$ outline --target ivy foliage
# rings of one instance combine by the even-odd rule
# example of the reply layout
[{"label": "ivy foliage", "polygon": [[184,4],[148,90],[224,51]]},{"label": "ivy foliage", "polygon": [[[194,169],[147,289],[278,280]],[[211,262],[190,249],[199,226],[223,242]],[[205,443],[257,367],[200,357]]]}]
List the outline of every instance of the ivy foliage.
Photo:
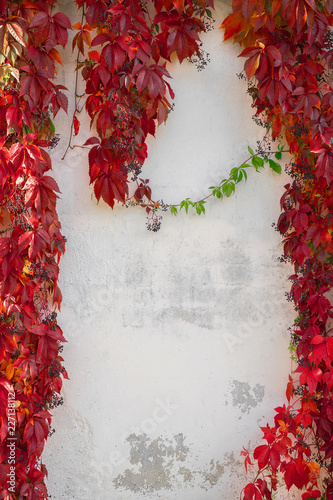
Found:
[{"label": "ivy foliage", "polygon": [[[284,259],[293,263],[294,271],[290,277],[291,287],[289,298],[294,304],[298,316],[291,330],[291,352],[297,367],[289,378],[286,392],[288,403],[275,409],[274,423],[261,428],[264,444],[257,446],[251,455],[247,450],[242,451],[246,468],[250,467],[253,473],[252,479],[241,492],[242,500],[271,500],[279,490],[278,477],[282,479],[289,491],[292,486],[303,492],[302,500],[318,499],[333,500],[333,391],[333,341],[331,323],[333,315],[330,292],[333,286],[333,244],[332,240],[333,220],[333,151],[332,147],[333,115],[332,65],[333,61],[333,5],[331,1],[319,0],[232,0],[233,12],[223,21],[224,38],[238,42],[243,49],[239,56],[245,58],[244,68],[258,121],[264,124],[275,139],[283,132],[293,158],[287,170],[291,178],[281,199],[281,213],[276,227],[283,237]],[[271,161],[270,167],[279,172],[279,167]]]}]

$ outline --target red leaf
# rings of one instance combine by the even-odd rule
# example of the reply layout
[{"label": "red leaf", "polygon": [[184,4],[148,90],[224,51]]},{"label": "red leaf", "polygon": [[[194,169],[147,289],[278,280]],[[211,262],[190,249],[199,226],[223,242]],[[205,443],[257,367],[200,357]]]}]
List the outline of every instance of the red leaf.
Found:
[{"label": "red leaf", "polygon": [[184,9],[184,0],[172,0],[175,7],[179,15],[181,14]]},{"label": "red leaf", "polygon": [[78,135],[80,126],[80,123],[76,116],[77,115],[74,115],[73,120],[74,132],[74,136]]},{"label": "red leaf", "polygon": [[152,65],[147,67],[139,63],[134,68],[132,74],[134,78],[136,75],[136,85],[139,92],[143,92],[144,89],[147,88],[150,95],[154,100],[158,96],[163,97],[165,90],[165,83],[163,79],[163,76],[171,77],[167,70],[163,67],[158,65]]},{"label": "red leaf", "polygon": [[151,54],[151,47],[143,40],[136,41],[136,40],[129,45],[128,50],[129,59],[132,60],[136,57],[141,61],[144,63],[146,62],[148,58]]},{"label": "red leaf", "polygon": [[249,452],[243,447],[243,451],[241,451],[240,455],[245,457],[244,464],[246,471],[247,473],[248,471],[248,465],[253,465],[251,461],[249,456]]},{"label": "red leaf", "polygon": [[255,448],[253,455],[254,459],[258,460],[259,470],[261,470],[267,466],[270,455],[270,446],[268,445],[262,445]]},{"label": "red leaf", "polygon": [[249,18],[255,9],[256,5],[256,0],[242,0],[242,4],[241,2],[242,7],[242,11],[245,18],[245,19],[249,19]]},{"label": "red leaf", "polygon": [[286,396],[288,400],[289,403],[294,394],[294,388],[292,379],[290,375],[289,376],[289,383],[288,381],[286,392]]},{"label": "red leaf", "polygon": [[29,420],[24,429],[23,442],[26,442],[28,450],[30,456],[33,452],[38,456],[40,456],[44,447],[44,442],[48,435],[49,429],[47,423],[41,418],[36,417]]},{"label": "red leaf", "polygon": [[101,172],[98,176],[94,185],[94,192],[98,201],[102,198],[107,204],[113,208],[115,200],[117,200],[121,202],[125,202],[125,198],[128,193],[128,186],[127,179],[121,171],[109,168],[107,172]]},{"label": "red leaf", "polygon": [[302,489],[307,484],[309,480],[309,476],[307,470],[307,463],[302,461],[298,459],[295,459],[285,464],[280,468],[285,471],[284,475],[284,479],[288,489],[289,490],[293,484],[299,489]]},{"label": "red leaf", "polygon": [[90,59],[96,62],[100,62],[100,55],[98,51],[91,51],[87,53],[89,54],[88,55]]},{"label": "red leaf", "polygon": [[302,500],[309,500],[320,499],[322,496],[320,491],[318,490],[314,490],[312,491],[308,491],[302,494]]},{"label": "red leaf", "polygon": [[198,49],[198,43],[200,40],[198,36],[197,29],[190,21],[186,21],[178,24],[173,31],[169,33],[167,40],[168,55],[170,56],[174,50],[176,52],[178,57],[181,63],[186,57],[191,57]]},{"label": "red leaf", "polygon": [[23,31],[20,25],[16,23],[7,23],[6,25],[8,30],[15,40],[21,44],[23,46],[25,45],[23,37]]},{"label": "red leaf", "polygon": [[262,500],[263,497],[262,496],[260,492],[257,488],[253,483],[249,483],[245,488],[243,493],[244,495],[243,500]]},{"label": "red leaf", "polygon": [[100,144],[100,139],[96,137],[92,137],[88,139],[84,144],[84,146],[86,146],[94,144]]},{"label": "red leaf", "polygon": [[118,35],[112,43],[108,43],[103,49],[101,54],[101,58],[104,59],[106,65],[111,71],[113,73],[121,68],[125,61],[126,57],[127,45],[126,45],[124,37]]},{"label": "red leaf", "polygon": [[323,148],[316,149],[311,152],[319,154],[315,171],[316,178],[324,177],[326,180],[328,185],[332,184],[333,178],[333,157],[332,148],[326,147],[321,147]]},{"label": "red leaf", "polygon": [[36,359],[39,364],[48,365],[57,358],[59,350],[58,341],[48,336],[42,336],[38,342],[37,352]]}]

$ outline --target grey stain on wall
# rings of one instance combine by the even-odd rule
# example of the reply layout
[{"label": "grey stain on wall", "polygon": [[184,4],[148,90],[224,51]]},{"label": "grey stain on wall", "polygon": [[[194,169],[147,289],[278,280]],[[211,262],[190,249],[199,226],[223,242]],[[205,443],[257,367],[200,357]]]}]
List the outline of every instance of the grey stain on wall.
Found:
[{"label": "grey stain on wall", "polygon": [[135,467],[131,469],[127,469],[121,474],[115,478],[113,482],[117,488],[121,487],[136,492],[157,491],[163,489],[171,489],[173,482],[173,476],[172,469],[175,462],[184,462],[189,451],[188,447],[184,445],[184,437],[182,433],[174,436],[173,440],[158,438],[152,441],[145,434],[141,435],[131,434],[127,439],[131,447],[130,454],[130,461]]},{"label": "grey stain on wall", "polygon": [[237,380],[233,380],[231,393],[232,399],[232,405],[239,408],[242,413],[250,413],[250,410],[255,407],[262,402],[264,396],[265,390],[264,386],[257,384],[253,388],[246,382],[242,382]]},{"label": "grey stain on wall", "polygon": [[215,486],[224,473],[225,471],[225,465],[221,465],[218,460],[215,464],[215,460],[211,460],[209,467],[207,470],[202,470],[201,472],[203,479],[203,484],[202,482],[201,488],[207,490],[211,487]]},{"label": "grey stain on wall", "polygon": [[153,440],[144,434],[140,435],[132,434],[126,439],[130,446],[130,461],[133,467],[127,469],[112,481],[116,488],[146,495],[155,495],[161,490],[178,491],[182,488],[191,487],[199,487],[207,491],[216,486],[226,471],[233,472],[235,467],[239,467],[240,463],[235,460],[233,453],[228,453],[219,461],[211,460],[207,466],[193,469],[193,461],[189,447],[184,444],[185,439],[183,434],[176,435],[171,439],[159,437]]}]

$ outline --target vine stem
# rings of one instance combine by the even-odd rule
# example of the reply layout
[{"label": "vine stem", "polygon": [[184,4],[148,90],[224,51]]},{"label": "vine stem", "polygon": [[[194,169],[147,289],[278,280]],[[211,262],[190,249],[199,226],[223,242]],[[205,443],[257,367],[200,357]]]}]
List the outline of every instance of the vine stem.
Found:
[{"label": "vine stem", "polygon": [[[153,210],[162,209],[166,209],[174,207],[176,208],[181,207],[182,202],[175,204],[164,204],[159,200],[155,201],[151,200],[150,202],[146,203],[137,203],[144,208],[149,208]],[[259,153],[259,152],[248,157],[240,166],[236,167],[238,172],[243,169],[247,167],[251,167],[255,168],[255,165],[247,165],[247,162],[256,157],[260,157],[262,156],[267,157],[268,154],[272,154],[281,153],[281,151],[264,151],[263,153]],[[190,205],[199,205],[203,203],[208,199],[214,196],[213,192],[196,201],[191,201],[188,199]],[[228,178],[223,180],[217,188],[222,189],[224,185],[233,182],[233,176],[231,173]],[[125,201],[129,202],[133,199],[134,195],[129,198]],[[289,149],[282,152],[285,153],[290,153]]]},{"label": "vine stem", "polygon": [[[79,59],[80,51],[78,47],[76,62],[76,71],[75,82],[74,103],[74,111],[72,120],[71,124],[69,140],[64,154],[61,160],[64,160],[66,156],[69,149],[74,149],[71,145],[72,138],[73,134],[74,124],[74,119],[78,104],[77,97],[78,97],[77,93],[78,83],[78,70],[77,68],[79,63]],[[85,14],[84,9],[82,6],[82,10],[81,25],[83,24]],[[80,96],[80,100],[81,98],[83,96]]]}]

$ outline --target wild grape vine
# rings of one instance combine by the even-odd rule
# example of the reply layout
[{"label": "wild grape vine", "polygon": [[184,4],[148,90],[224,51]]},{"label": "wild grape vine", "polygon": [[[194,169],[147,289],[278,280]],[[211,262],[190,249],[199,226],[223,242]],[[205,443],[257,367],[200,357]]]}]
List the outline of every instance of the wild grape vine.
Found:
[{"label": "wild grape vine", "polygon": [[333,3],[329,0],[233,0],[233,11],[222,24],[225,39],[231,38],[245,47],[240,56],[246,58],[244,70],[250,85],[249,89],[257,115],[276,139],[283,132],[293,157],[288,169],[291,178],[281,199],[281,214],[276,226],[283,237],[284,257],[294,265],[294,272],[290,277],[291,284],[290,299],[294,303],[297,316],[292,329],[291,347],[297,366],[287,385],[287,398],[289,403],[275,409],[274,424],[262,427],[264,444],[255,448],[252,456],[247,450],[243,451],[246,467],[252,466],[253,480],[244,487],[241,496],[244,500],[272,500],[281,479],[289,489],[293,486],[302,491],[302,500],[310,499],[333,500],[333,350],[331,290],[333,286],[333,151],[332,147],[333,111],[332,67],[333,59]]},{"label": "wild grape vine", "polygon": [[52,431],[50,427],[53,408],[62,403],[60,394],[63,377],[67,377],[60,354],[65,340],[57,321],[56,309],[60,307],[62,296],[58,286],[59,260],[65,249],[65,243],[56,209],[59,187],[51,174],[51,160],[47,149],[56,145],[57,139],[51,117],[56,115],[60,109],[67,110],[67,98],[63,92],[64,86],[54,84],[56,63],[61,64],[61,57],[57,47],[66,45],[71,21],[62,13],[53,13],[54,1],[10,1],[0,0],[0,225],[0,409],[0,499],[9,500],[19,499],[38,500],[47,498],[47,489],[45,483],[46,469],[41,457],[45,442]]}]

